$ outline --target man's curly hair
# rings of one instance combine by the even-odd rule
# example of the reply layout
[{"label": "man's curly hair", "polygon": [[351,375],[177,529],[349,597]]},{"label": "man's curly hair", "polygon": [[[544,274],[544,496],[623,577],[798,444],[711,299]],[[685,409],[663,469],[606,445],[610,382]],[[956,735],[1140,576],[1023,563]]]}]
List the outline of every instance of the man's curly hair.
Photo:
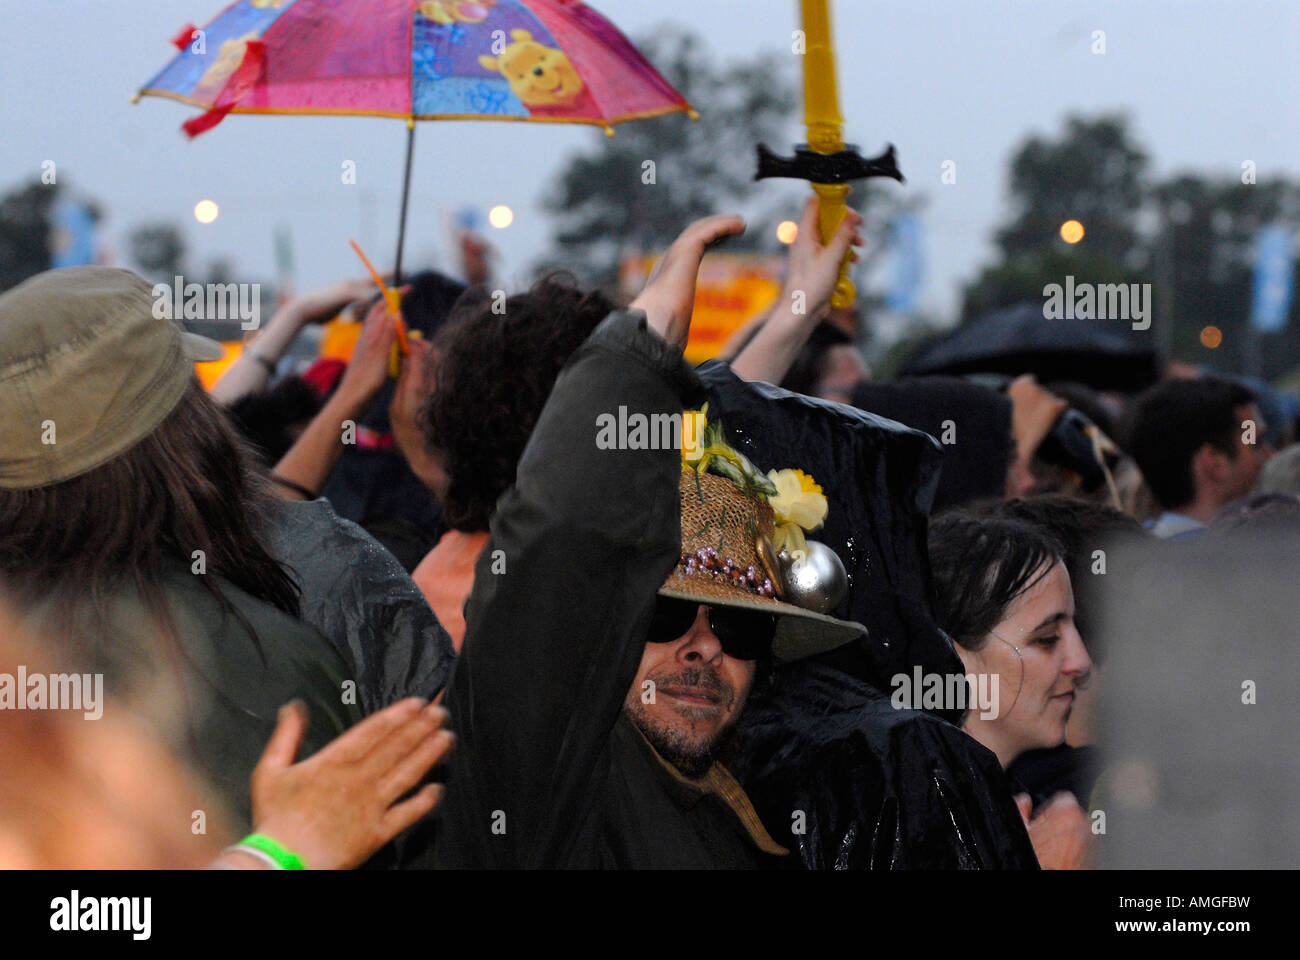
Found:
[{"label": "man's curly hair", "polygon": [[435,340],[440,356],[436,366],[434,388],[420,412],[419,423],[430,448],[439,452],[449,481],[443,506],[447,523],[456,530],[468,532],[486,531],[497,500],[514,481],[518,461],[562,367],[616,304],[600,291],[583,292],[570,274],[554,274],[541,279],[527,292],[506,299],[504,313],[493,313],[491,301],[482,293],[457,307],[457,315]]}]

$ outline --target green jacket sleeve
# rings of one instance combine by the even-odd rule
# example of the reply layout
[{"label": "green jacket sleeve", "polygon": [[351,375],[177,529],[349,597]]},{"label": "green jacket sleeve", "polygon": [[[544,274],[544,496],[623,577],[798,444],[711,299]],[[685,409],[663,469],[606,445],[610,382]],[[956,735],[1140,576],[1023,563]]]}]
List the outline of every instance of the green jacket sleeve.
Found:
[{"label": "green jacket sleeve", "polygon": [[598,439],[598,418],[679,413],[702,399],[700,383],[679,352],[647,329],[641,312],[612,313],[578,350],[559,377],[518,466],[516,484],[499,500],[466,611],[467,634],[446,701],[459,742],[452,763],[439,861],[456,866],[556,866],[569,861],[579,837],[591,829],[597,795],[608,767],[608,740],[639,664],[654,597],[679,557],[679,449],[610,449]]}]

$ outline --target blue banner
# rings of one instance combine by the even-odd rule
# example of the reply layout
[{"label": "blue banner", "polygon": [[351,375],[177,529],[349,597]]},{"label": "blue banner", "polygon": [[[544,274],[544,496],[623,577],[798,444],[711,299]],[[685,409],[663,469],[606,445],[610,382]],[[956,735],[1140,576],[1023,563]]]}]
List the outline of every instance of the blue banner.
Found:
[{"label": "blue banner", "polygon": [[886,299],[890,310],[903,314],[910,314],[916,309],[925,271],[923,244],[923,228],[919,217],[912,213],[902,213],[896,217],[891,226],[891,240],[895,255],[894,278]]},{"label": "blue banner", "polygon": [[56,205],[52,213],[53,223],[53,254],[51,262],[53,268],[94,265],[96,261],[96,222],[94,213],[88,205],[75,201],[67,201]]},{"label": "blue banner", "polygon": [[1293,293],[1294,272],[1291,236],[1287,228],[1280,225],[1271,225],[1261,229],[1257,237],[1251,322],[1254,330],[1273,334],[1285,328]]}]

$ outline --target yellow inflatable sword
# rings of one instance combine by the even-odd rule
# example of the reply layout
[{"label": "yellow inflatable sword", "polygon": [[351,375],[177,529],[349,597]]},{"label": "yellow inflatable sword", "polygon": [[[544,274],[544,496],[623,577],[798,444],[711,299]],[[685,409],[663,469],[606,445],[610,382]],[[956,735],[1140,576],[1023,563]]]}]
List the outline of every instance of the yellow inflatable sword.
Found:
[{"label": "yellow inflatable sword", "polygon": [[[833,43],[828,0],[801,0],[804,47],[805,124],[809,143],[797,146],[793,158],[779,157],[760,143],[757,179],[777,177],[809,180],[819,198],[819,230],[823,244],[830,241],[844,218],[852,181],[885,175],[903,183],[903,177],[897,166],[892,144],[878,157],[868,159],[862,156],[857,147],[843,142],[843,117],[840,110]],[[850,259],[845,258],[831,303],[840,308],[851,306],[856,299],[856,290],[848,275]]]}]

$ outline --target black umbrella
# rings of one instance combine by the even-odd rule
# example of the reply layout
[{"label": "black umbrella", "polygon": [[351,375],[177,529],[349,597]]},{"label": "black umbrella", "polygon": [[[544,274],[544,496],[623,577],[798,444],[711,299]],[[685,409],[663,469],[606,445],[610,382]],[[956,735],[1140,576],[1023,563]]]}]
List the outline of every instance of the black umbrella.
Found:
[{"label": "black umbrella", "polygon": [[988,313],[923,346],[905,365],[902,375],[991,373],[1010,375],[1033,373],[1040,382],[1067,380],[1083,383],[1096,389],[1135,392],[1155,382],[1158,377],[1157,352],[1149,332],[1133,331],[1127,322],[1075,318],[1045,319],[1042,306],[1026,303]]}]

